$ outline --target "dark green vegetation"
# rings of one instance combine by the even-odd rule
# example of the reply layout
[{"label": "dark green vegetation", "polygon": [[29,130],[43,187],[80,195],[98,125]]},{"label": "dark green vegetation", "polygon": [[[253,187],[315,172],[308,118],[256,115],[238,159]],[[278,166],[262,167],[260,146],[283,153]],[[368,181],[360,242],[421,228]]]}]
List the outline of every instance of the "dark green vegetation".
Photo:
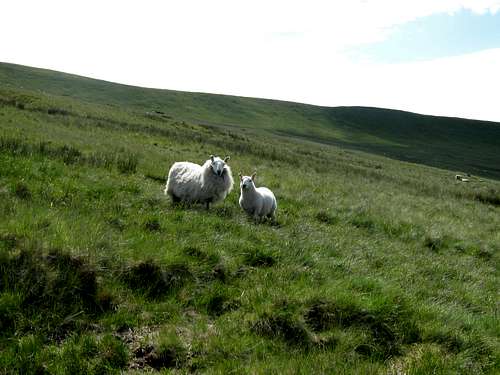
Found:
[{"label": "dark green vegetation", "polygon": [[[339,146],[349,149],[360,150],[401,160],[470,173],[500,180],[500,127],[499,123],[422,115],[400,111],[375,108],[355,107],[324,107],[272,100],[141,88],[111,83],[63,73],[8,64],[0,63],[0,81],[4,87],[20,87],[49,94],[75,98],[90,103],[124,108],[145,113],[154,118],[167,120],[176,119],[210,126],[245,129],[248,133],[256,129],[277,135]],[[69,109],[49,108],[49,113],[65,112]]]},{"label": "dark green vegetation", "polygon": [[[451,171],[402,162],[330,145],[327,134],[323,144],[287,136],[271,133],[280,128],[260,129],[201,125],[183,118],[182,112],[213,108],[192,102],[168,112],[158,93],[75,78],[80,87],[65,75],[2,65],[0,97],[0,373],[106,374],[123,372],[160,371],[210,373],[493,374],[500,370],[500,329],[498,307],[498,273],[500,242],[500,182],[471,176],[469,183],[456,182]],[[202,206],[173,207],[163,195],[164,177],[171,163],[180,159],[202,162],[211,154],[230,155],[233,172],[258,170],[257,182],[271,187],[278,199],[278,223],[255,224],[239,210],[237,190],[207,212]],[[484,135],[485,142],[468,139],[480,169],[493,171],[487,160],[489,135],[475,121],[477,140]],[[70,97],[47,93],[65,89]],[[17,69],[15,75],[5,78],[5,69]],[[44,92],[35,91],[35,74]],[[241,105],[248,99],[233,98]],[[151,113],[158,108],[169,114]],[[47,87],[40,83],[46,74]],[[112,92],[122,87],[125,93]]]}]

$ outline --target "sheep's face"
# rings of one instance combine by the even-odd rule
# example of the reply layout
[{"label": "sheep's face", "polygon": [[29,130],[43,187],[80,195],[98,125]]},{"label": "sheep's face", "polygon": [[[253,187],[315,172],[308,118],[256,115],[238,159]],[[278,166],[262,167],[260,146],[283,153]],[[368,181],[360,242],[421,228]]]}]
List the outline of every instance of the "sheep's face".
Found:
[{"label": "sheep's face", "polygon": [[251,177],[249,176],[244,176],[240,177],[240,188],[243,190],[247,190],[253,187],[254,187],[254,183]]},{"label": "sheep's face", "polygon": [[219,157],[217,157],[211,156],[211,167],[214,174],[218,176],[222,176],[224,172],[226,167],[226,163],[229,159],[229,157],[227,157],[223,160]]}]

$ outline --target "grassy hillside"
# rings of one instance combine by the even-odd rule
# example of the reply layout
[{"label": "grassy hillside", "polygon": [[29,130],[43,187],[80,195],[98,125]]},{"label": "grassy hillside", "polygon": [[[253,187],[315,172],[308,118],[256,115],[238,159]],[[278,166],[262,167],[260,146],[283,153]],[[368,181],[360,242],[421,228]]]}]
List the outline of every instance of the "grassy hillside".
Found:
[{"label": "grassy hillside", "polygon": [[165,116],[196,123],[242,128],[248,128],[355,149],[403,160],[500,179],[500,123],[420,115],[406,112],[373,108],[351,107],[323,107],[287,102],[219,95],[148,89],[116,84],[52,71],[0,63],[0,82],[3,87],[23,88],[61,96],[67,96],[100,105],[118,106],[141,112],[150,111],[162,111]]},{"label": "grassy hillside", "polygon": [[[500,331],[498,303],[500,232],[500,182],[472,176],[470,183],[458,183],[450,171],[395,160],[327,144],[256,130],[203,125],[150,112],[151,107],[110,106],[104,101],[54,95],[10,86],[0,88],[0,349],[0,374],[100,374],[157,371],[180,373],[206,373],[495,374],[500,371]],[[255,224],[238,208],[238,188],[208,212],[201,206],[175,207],[162,195],[166,171],[175,160],[203,161],[211,154],[230,155],[233,173],[258,171],[258,183],[272,188],[278,199],[278,223]],[[356,122],[363,112],[341,109]]]}]

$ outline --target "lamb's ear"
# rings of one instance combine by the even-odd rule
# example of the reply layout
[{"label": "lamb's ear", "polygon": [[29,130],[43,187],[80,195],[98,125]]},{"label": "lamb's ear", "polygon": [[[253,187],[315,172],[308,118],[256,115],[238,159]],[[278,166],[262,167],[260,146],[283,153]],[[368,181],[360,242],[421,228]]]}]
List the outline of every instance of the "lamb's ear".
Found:
[{"label": "lamb's ear", "polygon": [[240,181],[242,181],[242,176],[241,172],[237,175],[239,175]]},{"label": "lamb's ear", "polygon": [[256,177],[256,172],[255,170],[251,177],[252,180],[254,181]]},{"label": "lamb's ear", "polygon": [[224,160],[224,162],[226,162],[230,160],[230,156],[226,156]]},{"label": "lamb's ear", "polygon": [[210,158],[213,163],[214,160],[214,155],[210,155]]}]

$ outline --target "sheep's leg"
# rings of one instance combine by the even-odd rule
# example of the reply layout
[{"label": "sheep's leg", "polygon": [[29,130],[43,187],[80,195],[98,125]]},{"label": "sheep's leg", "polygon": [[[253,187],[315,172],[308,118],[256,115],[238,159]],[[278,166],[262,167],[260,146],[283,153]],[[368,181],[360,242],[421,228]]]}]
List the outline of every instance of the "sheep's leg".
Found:
[{"label": "sheep's leg", "polygon": [[212,199],[208,199],[205,203],[206,203],[206,209],[208,212],[210,204],[212,201]]},{"label": "sheep's leg", "polygon": [[173,194],[171,196],[173,205],[175,205],[181,202],[181,199],[177,196]]}]

